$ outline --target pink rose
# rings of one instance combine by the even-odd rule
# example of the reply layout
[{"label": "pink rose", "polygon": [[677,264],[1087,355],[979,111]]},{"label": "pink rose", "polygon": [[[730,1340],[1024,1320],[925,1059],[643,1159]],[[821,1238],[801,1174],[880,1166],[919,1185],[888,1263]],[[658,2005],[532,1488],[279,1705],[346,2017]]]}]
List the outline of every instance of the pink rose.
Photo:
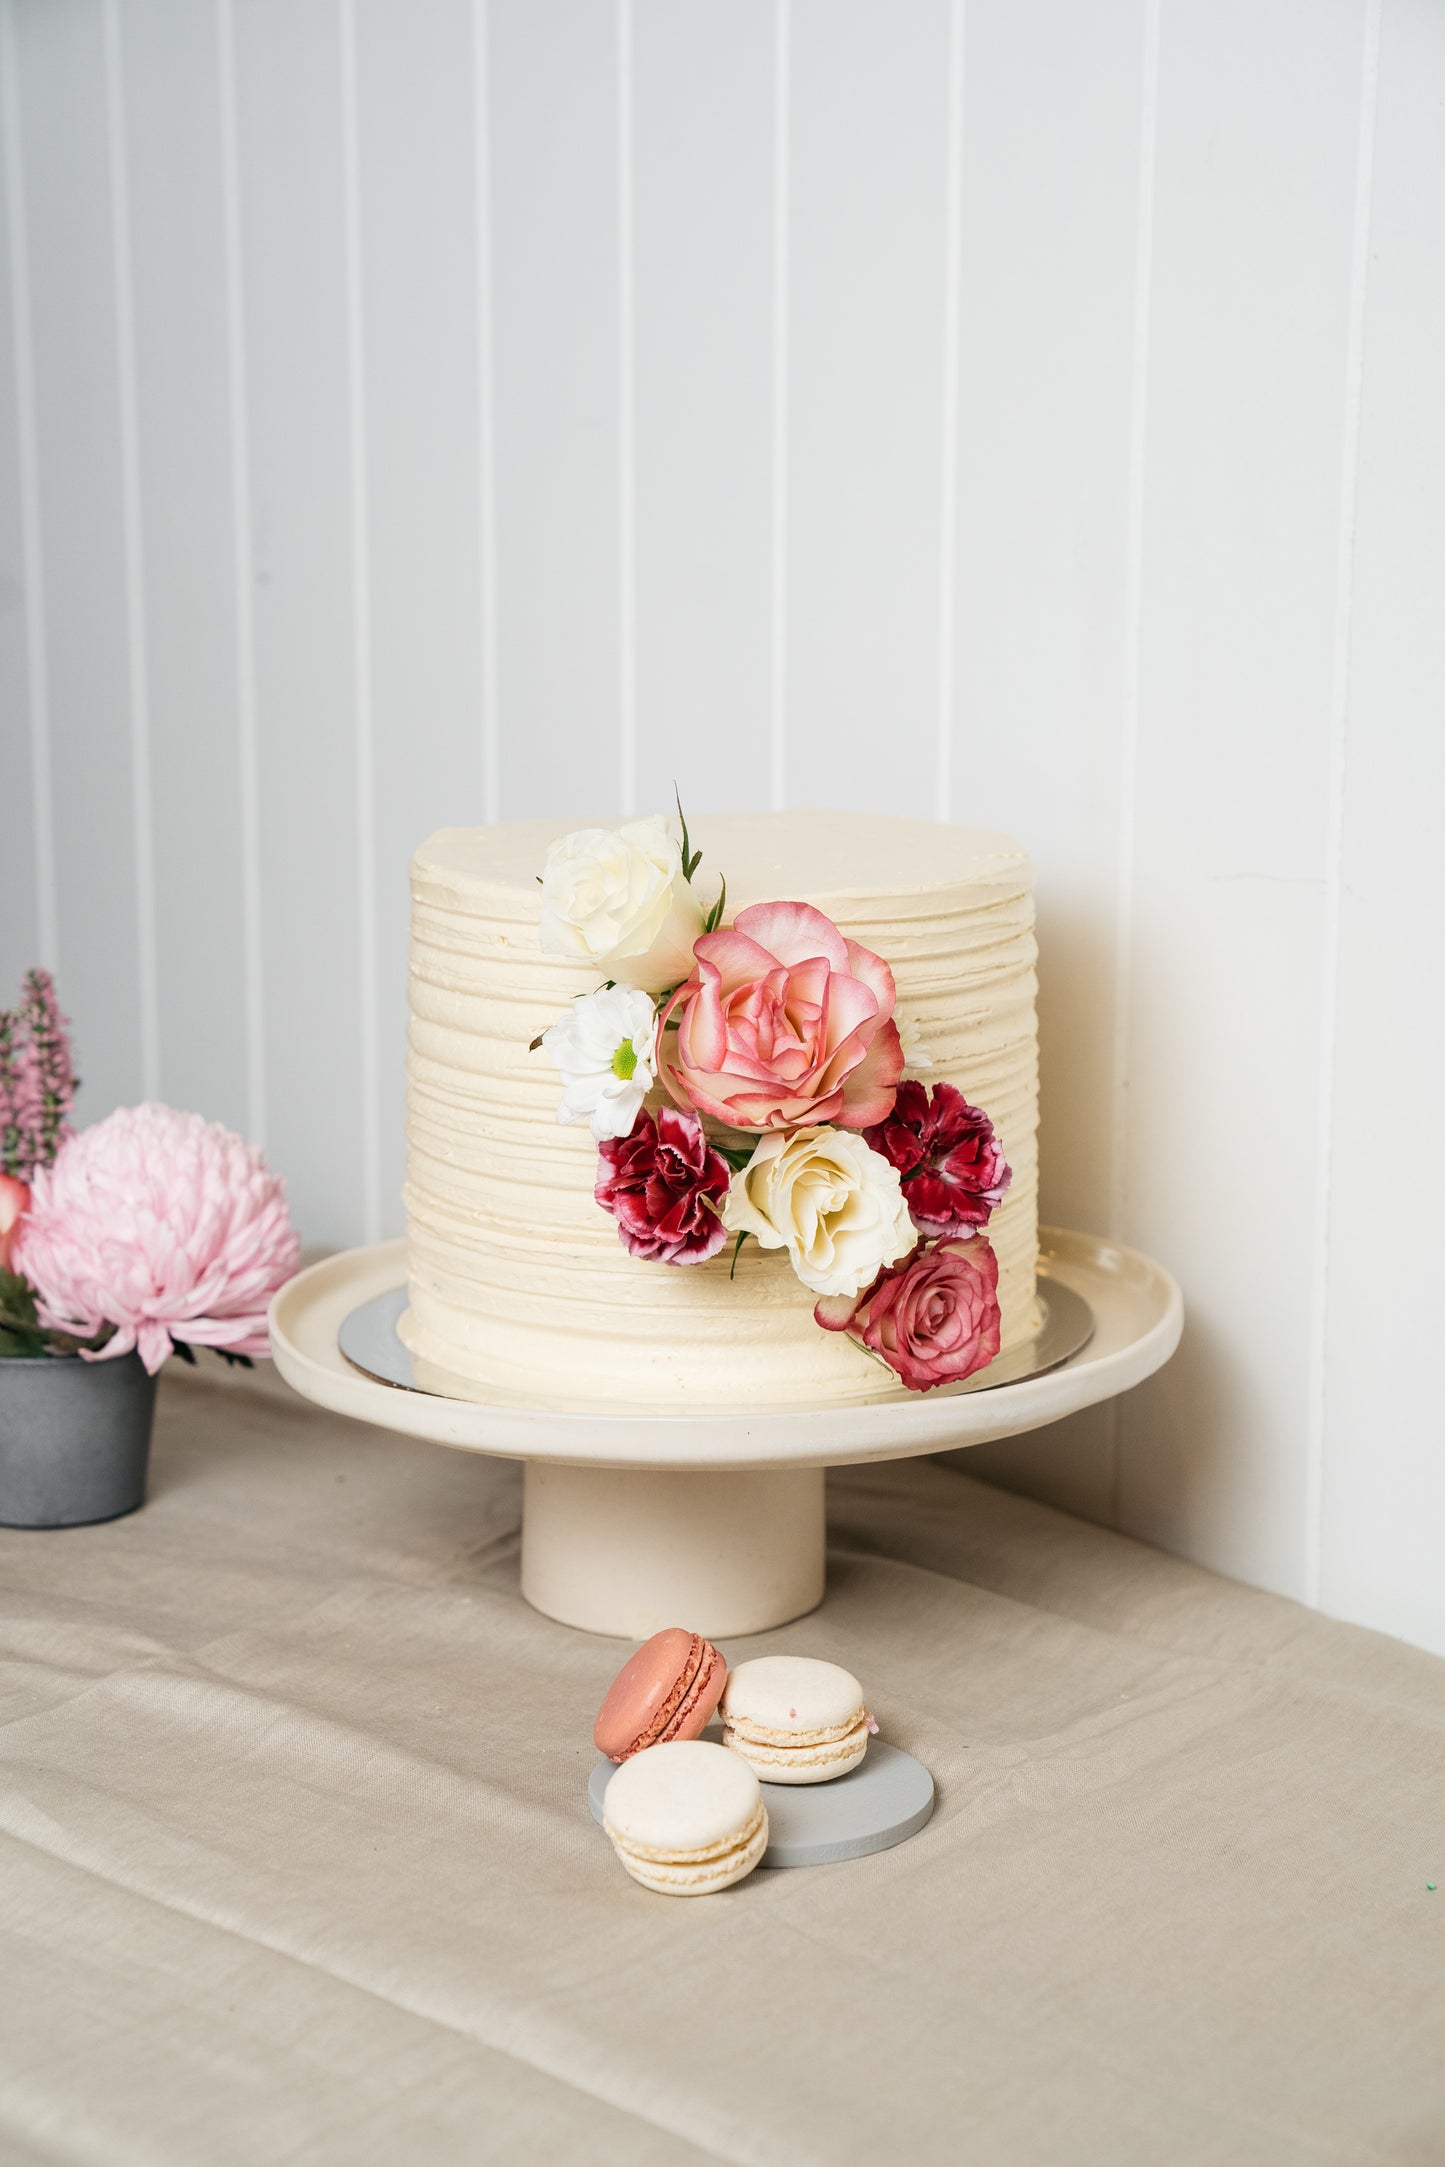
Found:
[{"label": "pink rose", "polygon": [[732,1174],[728,1164],[706,1141],[698,1118],[663,1106],[655,1119],[643,1110],[628,1137],[601,1143],[595,1200],[618,1221],[620,1239],[629,1253],[648,1260],[683,1265],[705,1261],[722,1247],[728,1234],[714,1206],[726,1196]]},{"label": "pink rose", "polygon": [[857,1130],[884,1120],[891,1109],[904,1060],[893,1016],[895,989],[891,970],[881,958],[845,937],[823,913],[803,903],[783,901],[753,905],[740,912],[733,926],[700,937],[694,945],[695,973],[673,996],[663,1014],[663,1028],[676,1019],[676,1040],[661,1040],[662,1076],[673,1098],[739,1130],[759,1130],[826,1123]]},{"label": "pink rose", "polygon": [[988,1115],[970,1104],[959,1089],[948,1081],[935,1084],[930,1095],[922,1083],[910,1079],[900,1085],[891,1115],[867,1131],[865,1141],[899,1170],[912,1222],[926,1236],[948,1236],[982,1229],[1010,1186],[1012,1175]]},{"label": "pink rose", "polygon": [[815,1306],[815,1321],[826,1329],[846,1331],[890,1366],[908,1389],[923,1391],[970,1376],[995,1358],[1000,1348],[1001,1329],[997,1290],[998,1268],[993,1249],[985,1237],[922,1243],[905,1262],[886,1268],[859,1298],[826,1297]]},{"label": "pink rose", "polygon": [[27,1184],[14,1176],[0,1172],[0,1270],[10,1270],[12,1254],[18,1238],[20,1222],[27,1209],[30,1199],[30,1190]]}]

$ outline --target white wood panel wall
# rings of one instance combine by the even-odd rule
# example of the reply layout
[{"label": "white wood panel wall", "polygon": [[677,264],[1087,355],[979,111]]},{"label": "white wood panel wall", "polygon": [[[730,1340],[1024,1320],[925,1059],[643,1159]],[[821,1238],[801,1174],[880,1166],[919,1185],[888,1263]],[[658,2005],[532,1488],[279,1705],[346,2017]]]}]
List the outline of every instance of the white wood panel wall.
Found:
[{"label": "white wood panel wall", "polygon": [[871,805],[1008,826],[1036,853],[1042,948],[1045,1212],[1155,1250],[1184,1281],[1191,1324],[1177,1363],[1118,1408],[978,1456],[979,1467],[1220,1567],[1445,1650],[1445,1479],[1428,1364],[1438,1300],[1441,876],[1445,549],[1445,10],[1427,0],[433,0],[0,0],[0,986],[37,956],[57,967],[82,1045],[87,1115],[154,1091],[260,1134],[313,1242],[356,1242],[398,1225],[407,852],[441,822],[661,805],[675,776],[694,806]]}]

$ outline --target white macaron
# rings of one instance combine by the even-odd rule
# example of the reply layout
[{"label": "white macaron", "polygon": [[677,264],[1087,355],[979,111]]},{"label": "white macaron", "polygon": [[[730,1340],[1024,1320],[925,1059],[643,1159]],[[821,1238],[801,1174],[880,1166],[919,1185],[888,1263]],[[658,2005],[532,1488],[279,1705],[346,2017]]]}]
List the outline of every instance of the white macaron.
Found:
[{"label": "white macaron", "polygon": [[730,1671],[720,1706],[726,1744],[768,1783],[809,1784],[830,1781],[851,1771],[863,1760],[876,1725],[866,1709],[859,1681],[843,1667],[826,1661],[794,1656],[770,1656],[747,1661]]},{"label": "white macaron", "polygon": [[702,1741],[677,1741],[646,1748],[625,1761],[609,1781],[603,1799],[604,1826],[626,1871],[640,1884],[661,1894],[692,1895],[711,1893],[740,1881],[759,1864],[768,1843],[768,1822],[757,1777],[751,1767],[720,1746]]}]

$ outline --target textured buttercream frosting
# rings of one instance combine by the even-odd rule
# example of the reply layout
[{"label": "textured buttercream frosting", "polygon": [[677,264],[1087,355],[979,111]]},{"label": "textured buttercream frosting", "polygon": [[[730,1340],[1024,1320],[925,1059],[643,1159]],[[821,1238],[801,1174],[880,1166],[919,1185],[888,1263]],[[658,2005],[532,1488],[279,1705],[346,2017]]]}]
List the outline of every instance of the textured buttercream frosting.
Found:
[{"label": "textured buttercream frosting", "polygon": [[[400,1328],[425,1383],[459,1379],[507,1398],[690,1408],[860,1403],[904,1389],[845,1335],[821,1331],[785,1253],[746,1243],[730,1279],[731,1247],[703,1264],[676,1266],[633,1258],[593,1196],[598,1149],[585,1128],[556,1124],[560,1079],[548,1052],[530,1044],[607,973],[541,950],[539,873],[551,841],[586,822],[574,818],[441,831],[420,848],[412,864],[407,1188],[410,1305]],[[1022,848],[1001,834],[883,816],[799,812],[700,819],[692,826],[705,896],[726,872],[728,916],[752,902],[781,899],[810,902],[893,968],[900,1024],[914,1022],[933,1060],[922,1081],[950,1080],[992,1117],[1015,1177],[987,1232],[998,1256],[1004,1349],[1035,1329],[1037,1053],[1031,866]]]}]

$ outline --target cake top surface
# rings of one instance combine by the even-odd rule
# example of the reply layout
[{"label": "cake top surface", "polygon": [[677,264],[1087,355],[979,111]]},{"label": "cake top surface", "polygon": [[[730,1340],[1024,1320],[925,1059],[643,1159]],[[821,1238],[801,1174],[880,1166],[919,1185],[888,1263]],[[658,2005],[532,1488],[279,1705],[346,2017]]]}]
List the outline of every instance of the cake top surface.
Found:
[{"label": "cake top surface", "polygon": [[[1024,849],[1005,833],[888,815],[801,810],[747,814],[700,815],[688,821],[692,844],[704,854],[699,877],[705,887],[722,872],[728,880],[729,913],[751,901],[796,894],[812,898],[862,896],[985,883],[1020,890],[1031,883],[1031,864]],[[412,870],[463,889],[521,891],[532,894],[550,842],[582,827],[612,828],[625,823],[612,816],[601,818],[554,818],[439,830],[417,851]]]}]

